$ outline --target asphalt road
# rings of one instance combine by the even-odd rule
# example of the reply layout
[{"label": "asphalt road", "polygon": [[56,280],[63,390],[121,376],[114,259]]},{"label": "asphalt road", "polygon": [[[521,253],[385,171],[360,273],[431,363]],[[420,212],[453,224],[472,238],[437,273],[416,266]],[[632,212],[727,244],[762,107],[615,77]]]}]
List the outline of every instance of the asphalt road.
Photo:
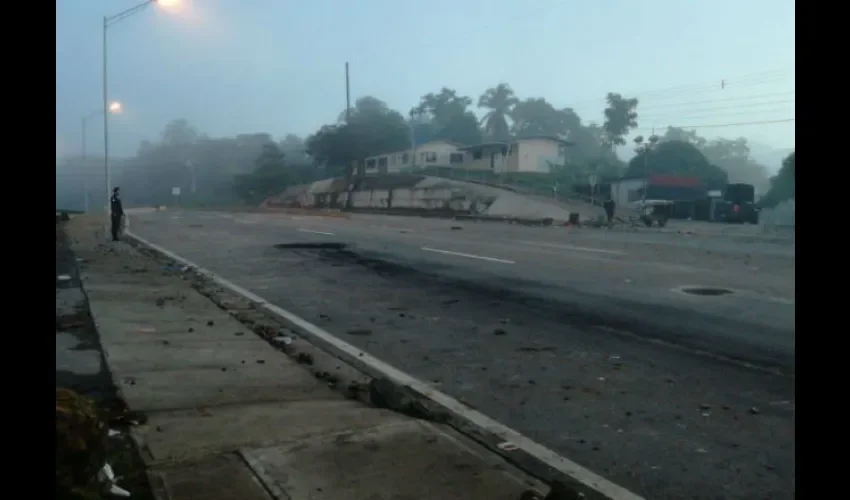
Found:
[{"label": "asphalt road", "polygon": [[[399,217],[364,216],[342,219],[266,214],[198,212],[161,212],[133,216],[133,231],[320,325],[352,343],[467,402],[481,411],[648,498],[793,498],[794,401],[792,372],[794,352],[794,247],[760,240],[659,231],[624,232],[586,229],[544,228]],[[719,296],[695,296],[675,290],[684,285],[724,288],[733,292]],[[342,251],[303,248],[304,243],[344,243]]]}]

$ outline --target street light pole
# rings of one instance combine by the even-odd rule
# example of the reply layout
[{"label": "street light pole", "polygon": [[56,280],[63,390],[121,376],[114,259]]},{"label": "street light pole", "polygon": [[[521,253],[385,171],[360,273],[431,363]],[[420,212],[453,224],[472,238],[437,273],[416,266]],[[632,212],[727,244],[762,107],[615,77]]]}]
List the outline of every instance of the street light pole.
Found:
[{"label": "street light pole", "polygon": [[106,199],[105,211],[109,215],[109,202],[111,194],[109,159],[109,147],[108,114],[108,96],[107,61],[107,31],[109,18],[103,16],[103,46],[102,87],[103,109],[104,109],[103,118],[104,148],[104,176]]},{"label": "street light pole", "polygon": [[109,26],[127,18],[128,17],[139,12],[152,3],[161,1],[165,3],[163,0],[145,0],[145,1],[121,12],[115,15],[103,17],[102,34],[103,53],[102,56],[102,94],[104,114],[103,120],[104,138],[104,180],[107,199],[106,206],[107,213],[109,213],[109,199],[111,196],[111,189],[109,159],[109,137],[108,122],[109,114],[107,66],[107,30]]},{"label": "street light pole", "polygon": [[84,212],[88,214],[89,208],[89,190],[87,170],[86,139],[86,131],[87,119],[85,116],[81,121],[81,160],[83,167],[82,175],[83,179],[84,195]]}]

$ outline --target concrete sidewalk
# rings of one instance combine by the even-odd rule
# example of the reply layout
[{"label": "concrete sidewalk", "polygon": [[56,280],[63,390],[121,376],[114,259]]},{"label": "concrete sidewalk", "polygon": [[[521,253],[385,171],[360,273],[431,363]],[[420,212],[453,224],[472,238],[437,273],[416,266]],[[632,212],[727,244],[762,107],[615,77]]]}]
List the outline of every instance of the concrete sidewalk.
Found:
[{"label": "concrete sidewalk", "polygon": [[84,261],[80,273],[111,373],[130,409],[148,414],[147,423],[133,429],[157,496],[164,499],[244,500],[265,499],[459,499],[516,500],[529,488],[546,491],[540,484],[450,428],[371,407],[330,388],[327,379],[309,371],[192,288],[192,283],[179,273],[168,270],[125,243],[105,243],[98,222],[82,216],[67,224],[76,255]]}]

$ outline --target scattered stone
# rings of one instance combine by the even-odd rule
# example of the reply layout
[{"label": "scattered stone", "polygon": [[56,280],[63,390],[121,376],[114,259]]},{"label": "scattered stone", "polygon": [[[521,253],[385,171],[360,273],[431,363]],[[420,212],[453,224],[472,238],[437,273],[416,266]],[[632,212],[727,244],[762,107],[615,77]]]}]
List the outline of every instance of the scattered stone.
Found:
[{"label": "scattered stone", "polygon": [[331,317],[326,314],[319,314],[319,318],[323,320],[330,321],[331,319]]},{"label": "scattered stone", "polygon": [[259,359],[255,361],[257,362],[255,363],[260,364],[264,364],[265,362],[265,360]]},{"label": "scattered stone", "polygon": [[225,367],[221,367],[221,371],[224,372],[228,371],[227,370],[227,368]]},{"label": "scattered stone", "polygon": [[355,336],[367,336],[372,334],[372,330],[368,329],[351,329],[346,332],[347,334]]},{"label": "scattered stone", "polygon": [[554,352],[556,349],[552,346],[521,346],[516,349],[516,351],[521,352]]},{"label": "scattered stone", "polygon": [[157,298],[155,302],[158,307],[164,307],[165,303],[165,299],[163,298]]},{"label": "scattered stone", "polygon": [[238,332],[235,332],[234,335],[237,336],[243,336],[244,334],[244,332],[240,332],[242,331]]},{"label": "scattered stone", "polygon": [[295,357],[296,362],[300,364],[313,365],[313,357],[308,353],[298,352]]},{"label": "scattered stone", "polygon": [[507,332],[505,330],[501,329],[495,329],[493,332],[494,335],[499,336],[506,335]]},{"label": "scattered stone", "polygon": [[451,305],[459,302],[459,299],[450,299],[442,302],[442,305]]},{"label": "scattered stone", "polygon": [[214,324],[215,324],[213,320],[208,320],[206,324],[208,325],[206,326],[214,326]]},{"label": "scattered stone", "polygon": [[711,409],[711,405],[707,404],[701,404],[699,408],[701,409],[699,410],[709,410]]},{"label": "scattered stone", "polygon": [[752,407],[749,409],[749,413],[752,415],[758,415],[759,413],[759,412],[758,408],[754,407]]},{"label": "scattered stone", "polygon": [[194,328],[190,327],[189,329],[188,327],[188,332],[191,333],[195,331]]}]

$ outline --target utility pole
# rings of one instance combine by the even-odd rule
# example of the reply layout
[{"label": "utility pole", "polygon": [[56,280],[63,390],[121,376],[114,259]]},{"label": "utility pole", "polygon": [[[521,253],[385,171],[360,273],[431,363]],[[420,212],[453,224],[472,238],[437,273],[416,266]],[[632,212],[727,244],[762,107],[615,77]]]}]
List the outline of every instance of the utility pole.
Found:
[{"label": "utility pole", "polygon": [[82,120],[81,135],[81,160],[82,166],[81,170],[83,179],[84,193],[84,212],[89,213],[89,191],[87,166],[86,143],[86,120],[85,116]]},{"label": "utility pole", "polygon": [[350,116],[350,91],[349,68],[349,64],[347,61],[345,64],[345,77],[346,99],[346,124],[349,124]]}]

